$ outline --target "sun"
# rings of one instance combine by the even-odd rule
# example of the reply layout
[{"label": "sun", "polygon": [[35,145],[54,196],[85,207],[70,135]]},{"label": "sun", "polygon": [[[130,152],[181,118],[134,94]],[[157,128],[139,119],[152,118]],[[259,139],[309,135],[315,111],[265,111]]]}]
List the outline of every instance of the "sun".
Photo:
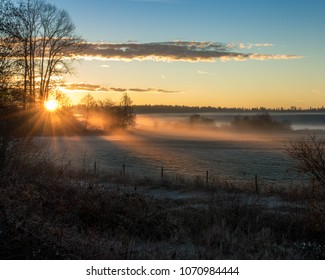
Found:
[{"label": "sun", "polygon": [[59,105],[57,101],[58,100],[52,99],[48,100],[47,100],[44,105],[45,105],[46,110],[51,112],[55,111],[58,107]]}]

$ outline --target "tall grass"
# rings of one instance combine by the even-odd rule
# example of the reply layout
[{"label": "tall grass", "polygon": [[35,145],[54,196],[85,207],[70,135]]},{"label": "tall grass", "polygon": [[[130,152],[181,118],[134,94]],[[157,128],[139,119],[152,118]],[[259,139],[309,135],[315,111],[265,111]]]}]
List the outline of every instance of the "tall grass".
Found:
[{"label": "tall grass", "polygon": [[[155,181],[149,178],[135,179],[131,176],[118,173],[95,174],[88,170],[78,171],[72,170],[65,164],[56,167],[48,158],[46,144],[28,138],[14,140],[6,145],[6,156],[1,165],[0,188],[0,259],[7,259],[320,259],[325,257],[325,238],[324,215],[317,206],[325,200],[321,195],[305,198],[308,203],[301,204],[301,199],[291,198],[288,203],[278,207],[271,207],[264,202],[271,194],[256,194],[252,191],[240,190],[215,178],[208,187],[198,177],[195,181],[180,177]],[[180,189],[185,193],[185,188],[193,195],[170,198],[156,195],[155,188],[168,193]],[[149,184],[150,192],[143,191]]]}]

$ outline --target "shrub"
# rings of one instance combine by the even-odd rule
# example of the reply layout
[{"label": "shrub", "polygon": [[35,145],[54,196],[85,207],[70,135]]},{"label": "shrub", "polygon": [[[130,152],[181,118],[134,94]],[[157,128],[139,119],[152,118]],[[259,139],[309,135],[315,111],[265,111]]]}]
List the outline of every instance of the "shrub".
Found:
[{"label": "shrub", "polygon": [[315,179],[324,189],[325,187],[325,139],[320,139],[313,135],[309,134],[308,136],[300,139],[296,141],[292,141],[287,149],[287,152],[293,161],[294,166],[297,171],[308,175]]}]

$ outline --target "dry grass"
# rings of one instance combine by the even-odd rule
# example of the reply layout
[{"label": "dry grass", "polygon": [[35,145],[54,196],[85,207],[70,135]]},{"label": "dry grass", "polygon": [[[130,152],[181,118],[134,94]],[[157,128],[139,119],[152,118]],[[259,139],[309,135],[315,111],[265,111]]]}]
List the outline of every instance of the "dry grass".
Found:
[{"label": "dry grass", "polygon": [[[134,178],[118,173],[105,173],[105,177],[85,172],[78,172],[70,170],[67,165],[55,167],[43,158],[40,146],[35,151],[31,142],[21,143],[13,150],[7,149],[15,158],[8,156],[1,166],[0,183],[0,259],[7,259],[325,259],[325,222],[323,213],[324,193],[305,196],[304,204],[302,194],[291,196],[286,192],[285,204],[271,207],[264,202],[272,198],[270,193],[254,194],[253,189],[239,190],[216,178],[207,189],[201,178],[193,181],[183,178],[177,178],[156,182],[148,178]],[[153,195],[155,188],[168,193],[185,187],[191,195],[170,199]],[[151,185],[151,192],[144,192],[144,185]],[[37,156],[27,156],[29,152]]]}]

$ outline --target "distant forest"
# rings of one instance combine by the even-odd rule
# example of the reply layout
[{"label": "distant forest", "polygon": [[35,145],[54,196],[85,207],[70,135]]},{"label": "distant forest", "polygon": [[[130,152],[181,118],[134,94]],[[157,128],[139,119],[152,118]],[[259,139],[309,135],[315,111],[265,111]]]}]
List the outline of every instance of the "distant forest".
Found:
[{"label": "distant forest", "polygon": [[325,107],[323,106],[318,108],[314,108],[304,109],[297,107],[293,106],[289,108],[268,108],[264,107],[248,108],[239,108],[235,107],[231,108],[223,107],[201,106],[190,106],[168,105],[134,105],[133,109],[136,114],[143,114],[166,113],[204,113],[225,112],[229,113],[233,112],[238,113],[243,112],[247,113],[248,112],[256,113],[275,112],[296,112],[325,113]]}]

